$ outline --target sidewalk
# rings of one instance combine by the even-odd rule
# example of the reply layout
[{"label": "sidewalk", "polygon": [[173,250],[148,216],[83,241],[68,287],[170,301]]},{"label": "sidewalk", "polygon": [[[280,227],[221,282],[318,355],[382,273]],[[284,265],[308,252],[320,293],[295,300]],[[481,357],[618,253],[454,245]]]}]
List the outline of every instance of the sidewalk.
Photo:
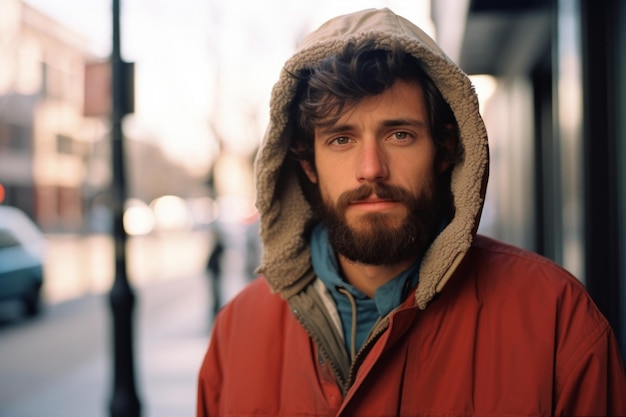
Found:
[{"label": "sidewalk", "polygon": [[[195,416],[197,375],[209,341],[211,323],[209,295],[207,276],[201,275],[179,283],[170,283],[158,287],[159,294],[153,293],[150,302],[154,304],[144,306],[140,321],[139,338],[137,346],[137,382],[142,409],[142,416],[159,417],[172,417]],[[177,300],[172,300],[172,285],[177,285],[186,285],[185,290]]]},{"label": "sidewalk", "polygon": [[[44,334],[32,337],[21,357],[36,356],[28,369],[12,369],[20,379],[20,385],[6,372],[0,382],[24,388],[20,393],[13,389],[6,391],[4,404],[0,404],[0,416],[5,417],[108,417],[113,378],[111,316],[107,300],[110,282],[100,278],[112,274],[111,265],[105,261],[110,260],[113,247],[109,236],[70,237],[56,236],[50,237],[47,298],[53,305],[69,307],[78,299],[85,305],[85,310],[72,309],[72,319],[63,324],[61,336],[57,332],[50,335],[56,338],[55,349],[51,349]],[[135,376],[142,417],[178,417],[195,416],[197,375],[209,342],[211,323],[211,288],[204,270],[210,240],[204,232],[135,239],[129,246],[129,269],[136,298],[134,321]],[[236,247],[226,251],[223,258],[225,279],[222,297],[226,302],[246,284],[244,263]],[[96,346],[86,357],[75,358],[65,346],[71,347],[81,340]],[[49,367],[62,370],[50,378],[44,378],[49,364],[64,364]],[[58,359],[57,354],[64,354],[71,369]],[[88,325],[81,328],[75,325],[76,320]]]},{"label": "sidewalk", "polygon": [[[207,277],[200,274],[191,277],[148,284],[135,290],[137,302],[135,312],[135,356],[136,380],[142,416],[157,417],[182,417],[195,415],[197,373],[208,344],[210,323]],[[3,417],[107,417],[112,383],[112,365],[111,352],[104,347],[92,359],[50,386],[44,387],[26,399],[19,401],[2,413]],[[104,304],[102,310],[102,323],[111,322]]]}]

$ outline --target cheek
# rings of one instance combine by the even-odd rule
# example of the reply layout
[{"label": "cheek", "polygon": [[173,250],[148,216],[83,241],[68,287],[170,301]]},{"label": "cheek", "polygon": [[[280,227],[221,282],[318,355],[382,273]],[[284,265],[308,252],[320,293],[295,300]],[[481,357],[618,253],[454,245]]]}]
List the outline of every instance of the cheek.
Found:
[{"label": "cheek", "polygon": [[355,177],[350,175],[346,170],[343,170],[341,165],[318,164],[318,169],[316,174],[317,184],[321,193],[325,200],[331,199],[335,199],[343,192],[358,187],[358,184],[351,183],[350,179]]},{"label": "cheek", "polygon": [[396,178],[401,179],[405,185],[411,188],[414,192],[418,192],[428,186],[433,182],[435,177],[439,175],[438,171],[439,165],[433,161],[424,159],[424,160],[413,159],[402,166],[405,168],[402,170],[398,169]]},{"label": "cheek", "polygon": [[334,205],[334,203],[336,200],[333,189],[329,188],[328,184],[330,184],[328,182],[323,180],[324,179],[319,179],[321,180],[317,183],[320,194],[321,197],[323,202],[327,204],[330,203]]}]

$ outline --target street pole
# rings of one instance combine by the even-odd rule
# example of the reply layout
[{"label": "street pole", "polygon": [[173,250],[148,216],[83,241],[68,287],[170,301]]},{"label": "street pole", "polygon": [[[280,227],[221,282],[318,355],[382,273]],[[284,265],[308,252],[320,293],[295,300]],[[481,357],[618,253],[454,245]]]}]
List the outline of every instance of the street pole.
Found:
[{"label": "street pole", "polygon": [[112,30],[111,81],[112,97],[111,116],[113,191],[113,227],[115,266],[115,275],[109,298],[113,322],[113,345],[114,375],[112,396],[110,400],[109,409],[111,417],[138,417],[140,413],[140,405],[135,385],[135,379],[133,353],[133,311],[135,296],[127,278],[126,249],[127,236],[123,223],[124,206],[127,195],[124,168],[124,157],[122,123],[122,118],[128,111],[127,103],[129,92],[127,65],[122,61],[120,49],[120,0],[112,0]]}]

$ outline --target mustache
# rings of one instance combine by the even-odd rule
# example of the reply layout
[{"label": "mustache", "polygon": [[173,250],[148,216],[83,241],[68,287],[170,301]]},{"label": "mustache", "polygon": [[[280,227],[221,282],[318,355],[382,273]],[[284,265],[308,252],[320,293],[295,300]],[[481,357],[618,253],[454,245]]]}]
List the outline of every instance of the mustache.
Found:
[{"label": "mustache", "polygon": [[336,205],[338,209],[342,211],[352,202],[365,199],[374,193],[380,199],[397,201],[401,203],[408,204],[413,200],[413,196],[407,191],[399,187],[394,186],[382,183],[376,183],[372,184],[365,184],[356,189],[345,192],[339,197]]}]

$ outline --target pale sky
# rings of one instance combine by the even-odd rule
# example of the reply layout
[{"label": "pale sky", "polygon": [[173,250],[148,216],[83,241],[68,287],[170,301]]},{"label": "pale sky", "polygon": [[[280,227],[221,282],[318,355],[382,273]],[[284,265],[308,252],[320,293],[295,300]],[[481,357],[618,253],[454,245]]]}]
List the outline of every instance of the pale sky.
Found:
[{"label": "pale sky", "polygon": [[[127,135],[154,138],[175,159],[184,163],[197,172],[206,171],[214,157],[215,139],[209,126],[212,122],[221,135],[236,152],[249,152],[260,142],[267,120],[270,91],[284,62],[294,50],[297,39],[308,33],[333,16],[371,7],[388,7],[417,24],[434,38],[434,31],[430,17],[430,0],[317,0],[308,2],[289,0],[121,0],[122,55],[125,60],[136,63],[136,112],[127,122]],[[94,53],[104,58],[109,55],[111,42],[111,0],[24,0],[89,39]]]}]

